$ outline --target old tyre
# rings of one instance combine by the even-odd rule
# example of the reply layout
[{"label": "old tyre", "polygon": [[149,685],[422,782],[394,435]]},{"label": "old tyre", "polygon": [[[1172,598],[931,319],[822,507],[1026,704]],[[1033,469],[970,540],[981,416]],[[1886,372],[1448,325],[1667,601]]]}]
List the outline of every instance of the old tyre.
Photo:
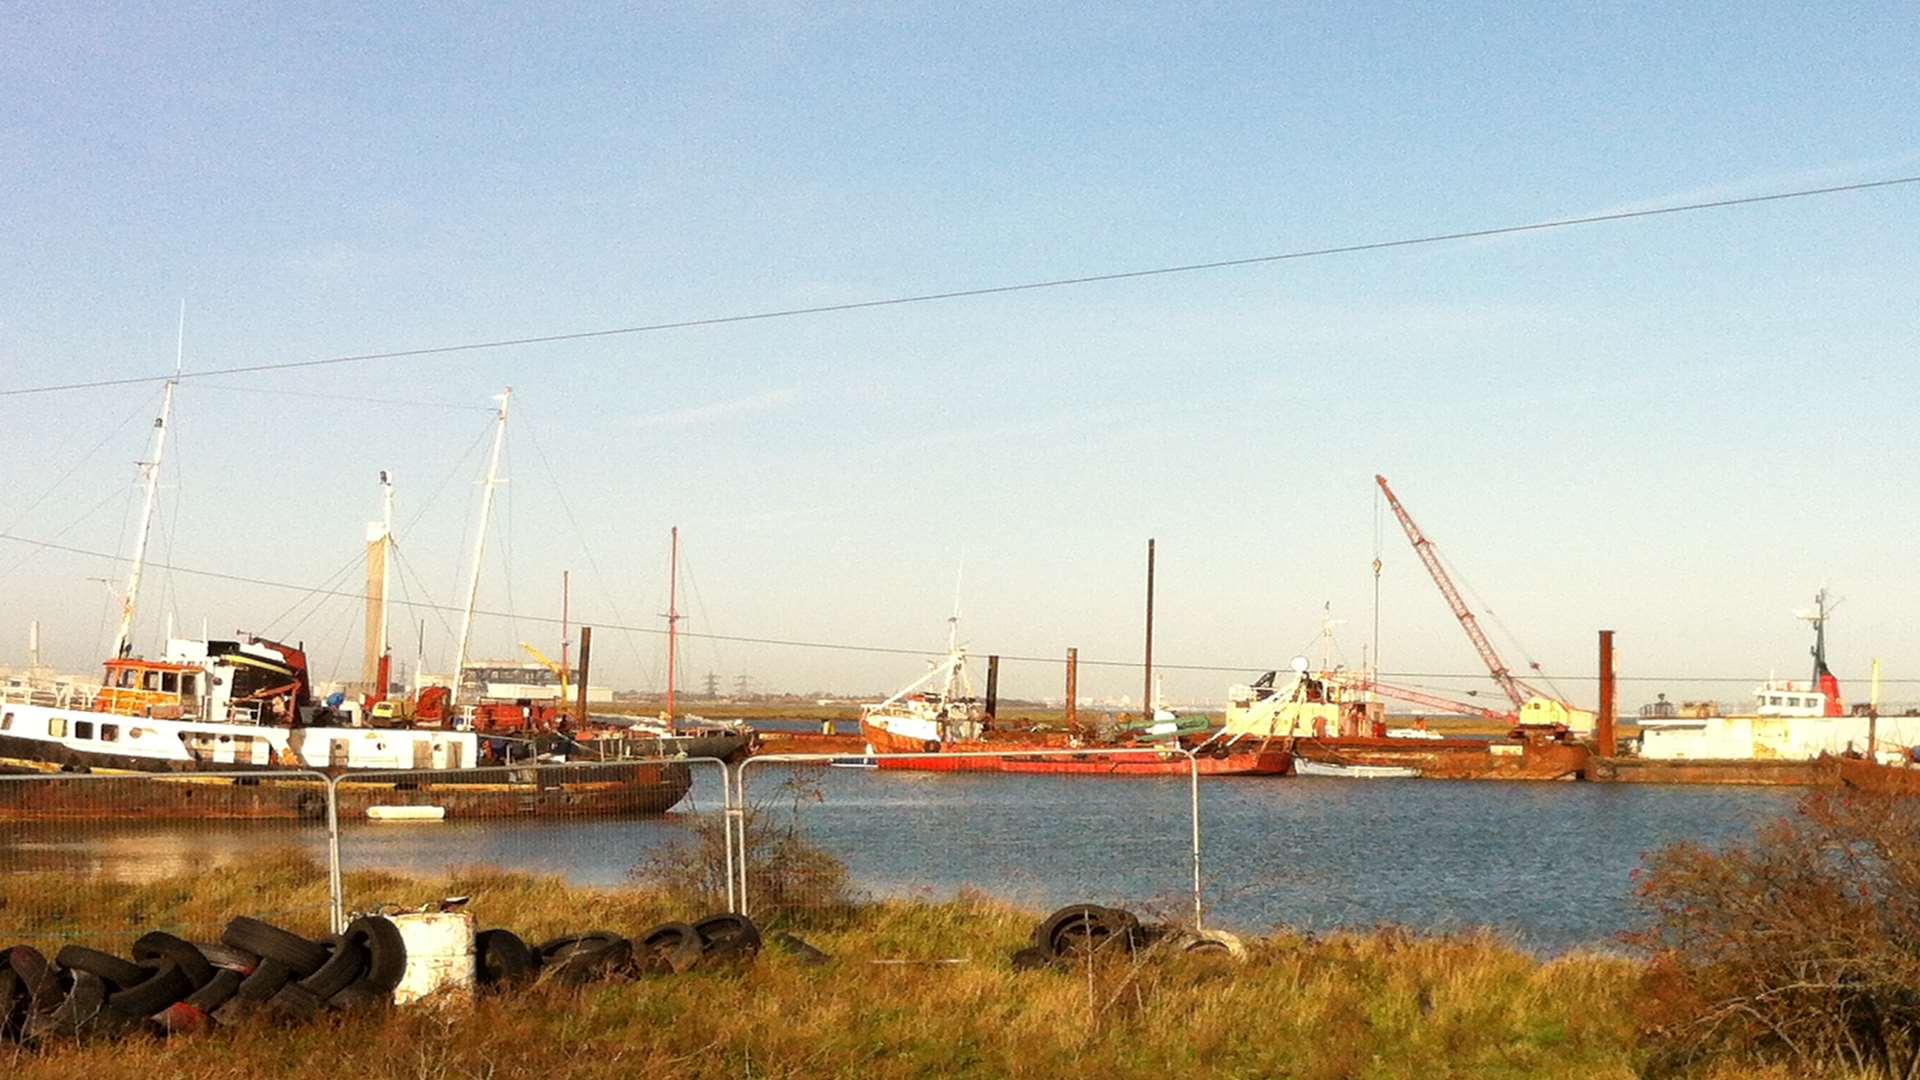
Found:
[{"label": "old tyre", "polygon": [[244,916],[238,916],[231,920],[222,934],[222,941],[228,945],[278,962],[288,968],[297,976],[303,977],[317,971],[329,957],[325,947],[313,941],[263,921]]},{"label": "old tyre", "polygon": [[392,991],[381,991],[364,979],[330,998],[327,1003],[329,1009],[344,1010],[358,1010],[392,1003]]},{"label": "old tyre", "polygon": [[611,942],[596,934],[581,938],[551,951],[542,948],[541,979],[549,979],[570,986],[578,986],[615,973],[628,966],[633,956],[631,941],[617,935]]},{"label": "old tyre", "polygon": [[272,958],[264,958],[252,973],[243,978],[236,988],[233,997],[227,1004],[242,1002],[257,1005],[269,1000],[295,977],[292,969]]},{"label": "old tyre", "polygon": [[1131,947],[1138,932],[1138,920],[1128,912],[1093,904],[1075,904],[1057,910],[1039,924],[1033,933],[1033,944],[1055,959],[1082,956],[1116,945]]},{"label": "old tyre", "polygon": [[191,942],[161,931],[153,931],[134,941],[131,954],[134,961],[150,967],[157,967],[166,962],[172,962],[186,975],[196,990],[206,985],[214,976],[214,967],[201,950]]},{"label": "old tyre", "polygon": [[370,962],[368,950],[357,941],[342,935],[331,938],[331,954],[327,962],[311,975],[295,984],[316,999],[316,1007],[360,979],[367,972]]},{"label": "old tyre", "polygon": [[19,1037],[27,1014],[30,999],[16,974],[9,967],[0,967],[0,1041],[13,1041]]},{"label": "old tyre", "polygon": [[43,1021],[37,1034],[59,1036],[78,1036],[95,1024],[104,1011],[109,988],[106,980],[90,971],[79,968],[69,968],[68,973],[68,984],[63,1001],[50,1013],[37,1019]]},{"label": "old tyre", "polygon": [[1011,953],[1010,962],[1014,970],[1020,971],[1041,969],[1052,965],[1052,958],[1041,946],[1027,945]]},{"label": "old tyre", "polygon": [[316,1016],[325,1003],[323,999],[306,989],[300,983],[290,983],[278,990],[265,1006],[270,1013],[285,1019],[297,1021],[307,1021]]},{"label": "old tyre", "polygon": [[355,918],[345,929],[342,936],[366,949],[368,956],[367,972],[353,987],[365,987],[368,993],[383,999],[390,996],[404,977],[407,965],[407,948],[398,926],[383,916],[372,915]]},{"label": "old tyre", "polygon": [[531,947],[517,935],[505,929],[488,929],[475,934],[476,976],[478,984],[484,987],[504,986],[526,981],[536,973],[537,956]]},{"label": "old tyre", "polygon": [[101,951],[78,945],[69,944],[60,949],[55,958],[55,965],[60,968],[89,973],[99,977],[116,989],[132,986],[145,980],[148,972],[138,965]]},{"label": "old tyre", "polygon": [[704,952],[705,944],[696,928],[691,924],[680,922],[669,922],[650,928],[636,940],[635,949],[637,966],[643,971],[653,973],[683,973],[697,965]]},{"label": "old tyre", "polygon": [[151,973],[142,981],[109,994],[106,1001],[106,1008],[121,1016],[133,1020],[143,1019],[161,1011],[190,995],[195,989],[190,979],[178,965],[168,960],[158,968],[146,969]]},{"label": "old tyre", "polygon": [[803,962],[812,965],[824,964],[830,960],[829,955],[807,942],[788,932],[782,931],[773,935],[773,941],[784,950],[793,955]]},{"label": "old tyre", "polygon": [[30,946],[18,945],[8,950],[5,955],[5,967],[16,977],[19,993],[24,995],[28,1012],[46,1013],[51,1011],[60,1003],[62,992],[57,973],[40,952]]},{"label": "old tyre", "polygon": [[756,924],[744,914],[720,913],[696,921],[693,926],[702,941],[705,954],[715,956],[750,956],[757,953],[761,946],[761,936]]},{"label": "old tyre", "polygon": [[196,990],[180,1003],[210,1015],[234,996],[245,976],[239,972],[223,968],[215,973],[214,977],[204,986]]},{"label": "old tyre", "polygon": [[193,942],[192,944],[207,960],[215,969],[235,971],[243,975],[251,973],[260,962],[260,957],[256,954],[216,942]]}]

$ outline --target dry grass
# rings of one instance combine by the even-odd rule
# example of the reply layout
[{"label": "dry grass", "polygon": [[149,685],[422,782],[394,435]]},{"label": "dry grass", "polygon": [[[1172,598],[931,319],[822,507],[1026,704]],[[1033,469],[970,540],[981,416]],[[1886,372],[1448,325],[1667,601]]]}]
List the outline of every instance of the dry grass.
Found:
[{"label": "dry grass", "polygon": [[[880,901],[799,930],[834,959],[814,967],[772,948],[752,967],[601,984],[578,992],[549,986],[473,1004],[335,1017],[299,1029],[260,1025],[187,1038],[0,1050],[0,1071],[23,1078],[279,1077],[286,1080],[548,1076],[839,1077],[1015,1076],[1020,1077],[1632,1077],[1638,1069],[1631,1002],[1641,966],[1616,956],[1575,954],[1544,962],[1491,935],[1419,936],[1395,929],[1314,937],[1282,933],[1253,942],[1245,964],[1208,956],[1121,958],[1066,970],[1015,972],[1005,956],[1024,941],[1035,916],[979,894],[944,902]],[[321,869],[291,855],[255,862],[246,875],[217,873],[144,885],[106,885],[59,877],[3,879],[11,927],[29,917],[39,938],[72,927],[44,909],[49,889],[128,934],[159,924],[215,928],[230,914],[294,910],[287,923],[318,931],[325,883]],[[596,926],[632,933],[666,918],[691,916],[655,889],[574,887],[549,877],[477,868],[430,880],[354,874],[350,893],[410,904],[467,893],[479,924],[507,926],[530,938]],[[1721,1065],[1703,1077],[1771,1076]]]}]

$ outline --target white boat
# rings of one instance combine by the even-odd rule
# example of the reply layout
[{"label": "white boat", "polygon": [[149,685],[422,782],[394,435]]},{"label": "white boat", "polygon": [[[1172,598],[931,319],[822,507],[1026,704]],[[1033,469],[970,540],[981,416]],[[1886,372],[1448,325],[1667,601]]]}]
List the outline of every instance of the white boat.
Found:
[{"label": "white boat", "polygon": [[1421,771],[1412,767],[1368,765],[1346,765],[1295,758],[1295,773],[1300,776],[1337,777],[1356,779],[1374,779],[1417,778],[1421,776]]}]

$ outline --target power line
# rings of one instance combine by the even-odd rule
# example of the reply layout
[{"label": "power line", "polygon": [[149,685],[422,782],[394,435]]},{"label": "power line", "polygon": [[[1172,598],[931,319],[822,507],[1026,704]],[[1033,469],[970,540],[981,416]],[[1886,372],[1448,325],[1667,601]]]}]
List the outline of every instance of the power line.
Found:
[{"label": "power line", "polygon": [[1844,193],[1920,183],[1920,175],[1590,215],[1537,222],[1235,258],[838,303],[677,320],[613,328],[567,332],[409,349],[343,355],[296,361],[270,362],[195,371],[0,389],[0,397],[108,387],[161,381],[311,368],[373,361],[413,358],[847,312],[1242,267],[1517,234]]},{"label": "power line", "polygon": [[[854,653],[923,657],[939,655],[939,650],[793,639],[680,631],[681,636],[724,642]],[[148,566],[178,573],[264,587],[299,591],[313,597],[368,600],[366,593],[322,588],[218,571],[189,568],[150,562]],[[1706,683],[1753,683],[1750,676],[1634,675],[1616,675],[1620,682]],[[1236,674],[1267,669],[1271,664],[1247,664],[1237,665],[1157,663],[1155,668],[1191,672]],[[77,555],[111,558],[107,553],[1,533],[0,539]],[[1486,673],[1451,673],[1382,671],[1379,676],[1390,679],[1487,679]],[[561,624],[559,617],[539,616],[475,608],[475,616],[507,619],[514,618],[551,625]],[[1064,665],[1065,657],[1010,654],[998,654],[1003,662]],[[662,628],[611,623],[594,623],[597,628],[662,636],[668,632]],[[1105,660],[1080,657],[1077,663],[1083,667],[1138,668],[1138,660]],[[410,607],[452,613],[463,609],[450,605],[415,602]],[[1881,678],[1882,684],[1920,684],[1920,678]],[[1598,676],[1571,676],[1578,681],[1592,681]]]}]

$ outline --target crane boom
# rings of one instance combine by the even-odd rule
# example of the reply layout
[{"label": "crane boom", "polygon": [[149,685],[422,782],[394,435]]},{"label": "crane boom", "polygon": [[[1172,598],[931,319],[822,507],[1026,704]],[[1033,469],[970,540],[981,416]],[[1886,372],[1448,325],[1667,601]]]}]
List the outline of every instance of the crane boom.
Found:
[{"label": "crane boom", "polygon": [[1488,669],[1491,676],[1517,709],[1532,696],[1543,696],[1513,675],[1479,625],[1477,620],[1440,562],[1432,543],[1419,528],[1392,490],[1384,476],[1376,474],[1375,479],[1413,546]]}]

